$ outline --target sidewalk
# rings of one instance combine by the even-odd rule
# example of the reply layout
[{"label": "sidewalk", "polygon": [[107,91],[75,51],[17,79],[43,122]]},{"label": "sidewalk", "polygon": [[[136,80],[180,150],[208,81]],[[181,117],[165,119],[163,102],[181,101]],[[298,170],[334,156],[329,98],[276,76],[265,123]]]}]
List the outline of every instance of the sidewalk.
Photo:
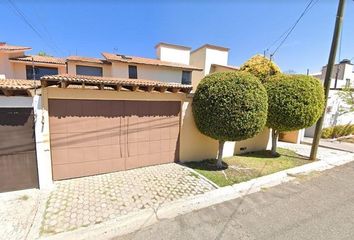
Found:
[{"label": "sidewalk", "polygon": [[[350,143],[342,142],[326,139],[321,139],[320,142],[319,146],[332,149],[344,151],[354,153],[354,144]],[[303,141],[301,142],[304,144],[312,145],[313,138],[308,137],[304,137]]]}]

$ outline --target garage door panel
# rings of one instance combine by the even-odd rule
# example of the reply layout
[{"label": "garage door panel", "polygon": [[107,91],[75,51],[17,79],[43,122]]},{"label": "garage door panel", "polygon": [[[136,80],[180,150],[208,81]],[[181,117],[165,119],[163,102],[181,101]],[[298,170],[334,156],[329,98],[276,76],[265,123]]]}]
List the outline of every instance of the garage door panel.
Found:
[{"label": "garage door panel", "polygon": [[[52,130],[52,124],[60,124],[62,119],[68,125],[66,130],[69,134],[65,135],[73,142],[66,140],[67,148],[67,161],[58,160],[59,154],[53,150],[59,146],[55,138],[52,144],[53,172],[57,166],[67,165],[68,168],[81,163],[84,168],[80,170],[77,166],[77,172],[75,176],[89,174],[89,175],[101,173],[121,170],[176,161],[179,155],[175,155],[177,145],[177,140],[179,133],[179,116],[180,102],[144,101],[115,101],[73,100],[77,103],[71,107],[70,114],[76,116],[72,118],[65,116],[50,122]],[[53,175],[55,179],[69,178],[60,171],[60,173]],[[51,107],[49,107],[49,113],[51,117],[57,114],[51,114]],[[75,118],[81,123],[81,127],[75,122]],[[81,132],[74,137],[71,134]],[[49,100],[53,102],[63,100]],[[175,141],[171,145],[171,138]],[[92,170],[96,167],[96,171]]]}]

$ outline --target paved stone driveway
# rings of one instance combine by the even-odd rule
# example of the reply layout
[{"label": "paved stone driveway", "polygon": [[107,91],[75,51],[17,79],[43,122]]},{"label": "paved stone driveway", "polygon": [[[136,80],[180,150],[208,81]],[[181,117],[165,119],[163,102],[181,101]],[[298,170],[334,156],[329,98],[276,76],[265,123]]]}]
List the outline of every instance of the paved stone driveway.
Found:
[{"label": "paved stone driveway", "polygon": [[41,235],[48,235],[73,230],[78,228],[100,223],[137,210],[152,207],[157,208],[160,204],[207,192],[214,189],[212,185],[187,169],[177,164],[165,164],[163,165],[155,166],[108,174],[62,181],[56,182],[56,188],[49,196],[41,228]]}]

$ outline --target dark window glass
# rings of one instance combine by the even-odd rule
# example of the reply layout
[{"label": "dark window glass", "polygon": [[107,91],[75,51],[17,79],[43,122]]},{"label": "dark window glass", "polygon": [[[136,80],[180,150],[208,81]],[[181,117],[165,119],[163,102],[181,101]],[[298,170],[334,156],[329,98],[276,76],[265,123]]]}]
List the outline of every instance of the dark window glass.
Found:
[{"label": "dark window glass", "polygon": [[[48,75],[57,75],[58,73],[58,68],[42,67],[38,66],[34,66],[35,74],[35,79],[38,80],[43,76]],[[33,78],[33,67],[29,65],[27,66],[26,67],[26,77],[28,80],[32,80]]]},{"label": "dark window glass", "polygon": [[128,65],[130,66],[128,66],[129,74],[129,78],[132,79],[136,79],[138,78],[137,73],[137,66]]},{"label": "dark window glass", "polygon": [[183,71],[182,74],[182,84],[186,84],[190,85],[191,83],[191,71]]},{"label": "dark window glass", "polygon": [[76,68],[76,73],[77,75],[94,76],[103,76],[103,71],[102,67],[98,67],[86,66],[77,65]]}]

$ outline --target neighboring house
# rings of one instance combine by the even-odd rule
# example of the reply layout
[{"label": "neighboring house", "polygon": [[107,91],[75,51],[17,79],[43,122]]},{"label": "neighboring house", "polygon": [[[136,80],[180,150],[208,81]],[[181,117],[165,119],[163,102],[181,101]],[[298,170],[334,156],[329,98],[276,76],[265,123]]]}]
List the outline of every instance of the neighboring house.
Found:
[{"label": "neighboring house", "polygon": [[[71,56],[64,60],[51,57],[27,56],[23,53],[31,48],[10,46],[4,43],[0,48],[1,62],[0,75],[4,78],[23,78],[13,80],[0,78],[0,110],[7,114],[0,122],[0,135],[8,138],[9,131],[14,131],[13,136],[18,136],[28,147],[28,162],[24,167],[16,155],[20,152],[12,151],[3,153],[0,159],[0,166],[7,166],[0,171],[6,171],[7,176],[21,176],[21,179],[6,177],[7,181],[0,179],[0,192],[31,187],[50,188],[55,180],[66,179],[124,170],[151,165],[181,161],[195,161],[217,157],[218,142],[200,133],[195,124],[192,112],[193,91],[204,76],[211,73],[221,71],[235,71],[236,67],[228,66],[228,49],[212,45],[205,45],[190,53],[190,48],[171,44],[159,43],[156,47],[157,59],[135,57],[110,53],[103,53],[103,59],[75,56]],[[231,142],[226,144],[224,156],[229,156],[239,152],[256,151],[267,147],[270,132],[266,130],[254,138],[235,143]],[[41,69],[34,74],[36,79],[46,69],[47,76],[42,76],[40,82],[32,80],[27,66]],[[16,149],[16,139],[5,142],[14,146],[1,146],[7,149]],[[26,181],[30,185],[23,185],[22,176]],[[9,127],[9,122],[18,125]],[[58,70],[49,72],[49,68]]]},{"label": "neighboring house", "polygon": [[[331,87],[329,93],[327,105],[326,112],[323,125],[324,128],[331,126],[338,125],[343,125],[351,123],[354,123],[354,112],[349,113],[341,114],[340,108],[346,105],[345,104],[338,94],[342,88],[347,87],[354,88],[354,70],[353,65],[350,60],[344,59],[339,64],[335,64],[332,72],[331,81]],[[325,65],[320,73],[310,74],[313,76],[319,78],[323,82],[324,82],[326,71],[326,67]],[[315,129],[315,125],[305,130],[305,136],[309,137],[313,137]]]}]

